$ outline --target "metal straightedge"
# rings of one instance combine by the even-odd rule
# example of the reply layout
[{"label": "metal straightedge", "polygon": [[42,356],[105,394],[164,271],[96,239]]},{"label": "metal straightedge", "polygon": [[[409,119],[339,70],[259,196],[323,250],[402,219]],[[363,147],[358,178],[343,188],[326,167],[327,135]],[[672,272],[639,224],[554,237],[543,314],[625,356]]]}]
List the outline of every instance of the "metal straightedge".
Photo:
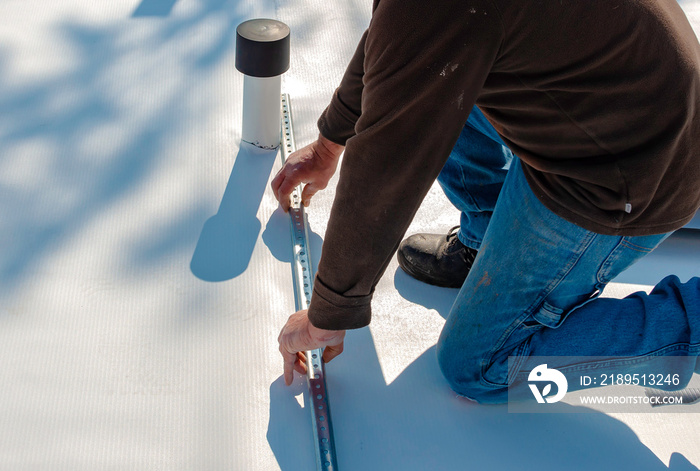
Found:
[{"label": "metal straightedge", "polygon": [[[316,457],[317,471],[338,471],[330,410],[325,378],[325,371],[322,359],[322,348],[305,352],[307,363],[308,404],[311,416]],[[291,194],[291,206],[289,210],[292,228],[293,266],[296,310],[308,309],[310,304],[314,277],[308,242],[308,223],[301,199],[302,189],[299,185]],[[293,131],[290,101],[288,94],[282,94],[282,116],[281,155],[284,163],[291,154],[296,150]]]}]

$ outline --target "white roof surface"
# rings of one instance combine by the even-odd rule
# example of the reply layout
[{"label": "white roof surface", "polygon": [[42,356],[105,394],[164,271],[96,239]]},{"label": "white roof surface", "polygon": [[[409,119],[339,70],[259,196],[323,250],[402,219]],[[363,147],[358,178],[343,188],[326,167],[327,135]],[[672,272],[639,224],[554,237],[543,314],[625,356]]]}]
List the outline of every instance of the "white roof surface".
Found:
[{"label": "white roof surface", "polygon": [[[283,80],[283,91],[291,94],[298,147],[316,136],[316,119],[326,104],[370,18],[370,0],[277,1],[227,0],[4,0],[0,6],[0,470],[308,470],[314,467],[310,419],[303,407],[304,379],[297,375],[292,388],[283,387],[276,335],[294,306],[287,216],[278,209],[268,183],[280,165],[278,156],[240,146],[242,75],[234,69],[235,27],[243,20],[259,17],[278,18],[292,30],[292,65]],[[564,469],[697,470],[700,465],[700,414],[508,414],[506,406],[480,406],[457,398],[439,374],[433,348],[456,291],[425,286],[404,275],[393,261],[377,288],[372,326],[348,333],[345,353],[326,368],[340,470],[492,469],[497,470]],[[618,296],[649,287],[671,272],[685,280],[700,273],[700,232],[685,230],[672,237],[655,253],[619,278],[607,295]],[[409,231],[442,232],[458,221],[458,214],[434,186]],[[309,209],[312,249],[317,259],[333,195],[331,188],[317,195]],[[682,2],[698,33],[700,29],[700,0]]]}]

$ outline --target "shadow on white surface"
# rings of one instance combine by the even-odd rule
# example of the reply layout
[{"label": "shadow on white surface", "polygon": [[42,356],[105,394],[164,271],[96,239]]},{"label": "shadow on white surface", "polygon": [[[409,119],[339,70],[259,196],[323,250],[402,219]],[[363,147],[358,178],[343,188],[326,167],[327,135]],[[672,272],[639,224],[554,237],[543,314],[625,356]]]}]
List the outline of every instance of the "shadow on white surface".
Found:
[{"label": "shadow on white surface", "polygon": [[[357,389],[371,391],[363,404],[343,405],[348,409],[373,409],[367,416],[367,423],[356,428],[364,430],[368,442],[385,441],[386,447],[361,465],[363,469],[382,469],[376,462],[395,469],[463,469],[467,467],[495,469],[575,469],[694,470],[698,469],[680,453],[672,453],[668,468],[641,442],[633,430],[621,421],[601,413],[532,415],[509,414],[504,406],[483,406],[455,397],[440,374],[433,346],[405,370],[383,393],[377,385]],[[696,231],[683,231],[673,235],[665,245],[624,274],[627,282],[654,284],[662,278],[660,271],[679,269],[679,262],[691,260],[686,268],[681,262],[681,276],[697,271],[700,239]],[[448,315],[459,290],[435,287],[419,282],[397,268],[394,277],[394,285],[402,298],[436,311],[445,319]],[[355,357],[369,354],[372,350],[371,339],[363,339],[365,345],[351,353],[354,365],[376,365],[376,359]],[[381,417],[381,425],[370,426],[372,416]],[[382,454],[398,447],[390,458]],[[381,374],[375,374],[374,381],[381,384]],[[340,360],[338,366],[351,369]],[[367,375],[354,374],[364,381]],[[348,343],[351,350],[355,350],[353,343]],[[333,377],[342,374],[334,370]]]},{"label": "shadow on white surface", "polygon": [[[327,365],[329,394],[339,469],[360,470],[398,469],[407,471],[472,469],[523,470],[564,469],[570,470],[619,469],[642,471],[674,470],[679,471],[698,470],[683,455],[675,453],[668,468],[642,443],[632,429],[617,419],[599,413],[545,414],[510,414],[505,406],[483,406],[455,396],[441,376],[433,347],[419,357],[390,385],[385,383],[369,329],[348,332],[345,354]],[[304,380],[297,374],[292,388],[285,388],[279,378],[270,388],[270,419],[266,436],[282,471],[312,469],[314,460],[309,451],[313,449],[309,414],[294,397],[305,392]]]},{"label": "shadow on white surface", "polygon": [[[168,100],[153,115],[155,119],[125,136],[126,132],[106,132],[115,122],[126,118],[105,92],[105,76],[114,72],[115,64],[125,52],[119,49],[119,34],[79,24],[66,23],[60,26],[60,35],[70,53],[82,59],[73,69],[59,75],[17,86],[0,79],[0,106],[4,116],[12,116],[0,123],[0,163],[5,164],[4,176],[15,185],[2,185],[0,196],[3,201],[0,218],[5,235],[0,262],[0,279],[4,288],[10,288],[21,281],[24,276],[96,218],[102,216],[104,210],[137,189],[146,180],[163,155],[162,150],[168,129],[177,126],[173,115],[166,111],[171,104]],[[103,136],[103,141],[95,143],[94,136]]]},{"label": "shadow on white surface", "polygon": [[700,212],[697,212],[694,217],[685,227],[685,228],[690,229],[700,230]]},{"label": "shadow on white surface", "polygon": [[304,394],[307,389],[306,378],[295,374],[294,383],[286,388],[282,376],[270,385],[270,406],[267,439],[276,459],[281,471],[288,471],[308,469],[313,469],[315,461],[311,419],[309,411],[302,406],[297,398]]},{"label": "shadow on white surface", "polygon": [[[9,294],[45,262],[113,208],[153,183],[153,176],[171,155],[168,149],[174,138],[198,120],[209,113],[208,105],[198,98],[198,93],[210,83],[206,79],[229,53],[236,25],[247,15],[242,6],[227,4],[226,0],[202,0],[196,14],[169,19],[157,27],[140,29],[144,24],[137,21],[95,25],[76,19],[58,19],[44,30],[38,29],[28,33],[41,48],[30,52],[37,57],[30,64],[48,63],[47,70],[23,81],[13,80],[17,58],[31,56],[17,44],[4,45],[0,50],[0,160],[3,176],[0,188],[0,228],[4,234],[0,240],[3,250],[0,254],[0,295]],[[159,233],[155,227],[143,227],[149,239],[138,243],[137,256],[160,256],[163,250],[179,250],[191,243],[191,226],[202,217],[203,205],[194,205]],[[181,47],[181,38],[193,34],[213,18],[226,19],[226,26],[220,31],[211,27],[212,41],[192,53]],[[164,8],[170,0],[142,0],[142,8]],[[61,66],[53,70],[47,49],[53,57],[65,58]],[[187,73],[160,73],[181,66]],[[128,40],[138,34],[144,36],[137,41]]]},{"label": "shadow on white surface", "polygon": [[135,10],[132,16],[135,17],[147,17],[151,16],[162,17],[166,17],[169,15],[177,0],[142,0]]},{"label": "shadow on white surface", "polygon": [[397,268],[394,277],[394,285],[396,289],[403,298],[414,303],[437,311],[441,317],[446,319],[450,311],[455,299],[459,292],[459,289],[437,287],[419,281],[405,273],[401,268]]},{"label": "shadow on white surface", "polygon": [[682,282],[686,282],[692,277],[700,276],[700,230],[682,229],[673,234],[651,253],[623,272],[613,281],[617,283],[626,283],[642,285],[655,285],[668,275],[677,275]]},{"label": "shadow on white surface", "polygon": [[[273,256],[278,260],[290,264],[290,271],[293,258],[290,216],[278,207],[273,213],[269,219],[262,235],[263,242],[268,248]],[[312,267],[313,272],[316,272],[321,255],[323,240],[319,234],[315,233],[309,225],[307,234]]]},{"label": "shadow on white surface", "polygon": [[236,277],[243,273],[249,265],[250,259],[261,229],[261,224],[257,214],[277,153],[276,151],[266,151],[242,142],[217,214],[206,221],[203,228],[192,257],[191,270],[193,274],[204,281],[217,282],[228,280]]}]

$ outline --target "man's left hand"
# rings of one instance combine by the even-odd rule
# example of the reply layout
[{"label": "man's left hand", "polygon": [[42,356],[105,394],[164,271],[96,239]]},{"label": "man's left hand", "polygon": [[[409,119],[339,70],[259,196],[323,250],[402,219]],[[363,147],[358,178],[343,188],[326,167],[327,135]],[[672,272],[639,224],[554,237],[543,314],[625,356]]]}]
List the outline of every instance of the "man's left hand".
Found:
[{"label": "man's left hand", "polygon": [[278,338],[279,348],[284,360],[284,379],[287,386],[292,385],[294,369],[304,376],[307,372],[305,351],[321,348],[325,348],[323,355],[323,361],[328,362],[343,352],[345,331],[341,330],[336,331],[320,329],[312,325],[308,318],[307,310],[301,310],[290,316]]}]

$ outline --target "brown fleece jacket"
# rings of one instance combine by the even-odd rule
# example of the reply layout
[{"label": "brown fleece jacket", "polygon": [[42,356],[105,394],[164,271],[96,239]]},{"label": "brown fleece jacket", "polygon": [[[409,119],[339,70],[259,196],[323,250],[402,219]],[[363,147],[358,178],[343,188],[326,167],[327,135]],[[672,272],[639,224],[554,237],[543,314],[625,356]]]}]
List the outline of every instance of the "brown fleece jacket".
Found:
[{"label": "brown fleece jacket", "polygon": [[375,0],[372,20],[330,104],[319,120],[321,135],[346,147],[309,313],[311,323],[327,330],[357,328],[369,324],[371,295],[420,204],[444,164],[474,104],[478,105],[509,147],[521,160],[525,174],[534,193],[552,212],[590,231],[611,235],[645,235],[673,231],[688,222],[700,205],[700,44],[676,0],[421,0]]}]

